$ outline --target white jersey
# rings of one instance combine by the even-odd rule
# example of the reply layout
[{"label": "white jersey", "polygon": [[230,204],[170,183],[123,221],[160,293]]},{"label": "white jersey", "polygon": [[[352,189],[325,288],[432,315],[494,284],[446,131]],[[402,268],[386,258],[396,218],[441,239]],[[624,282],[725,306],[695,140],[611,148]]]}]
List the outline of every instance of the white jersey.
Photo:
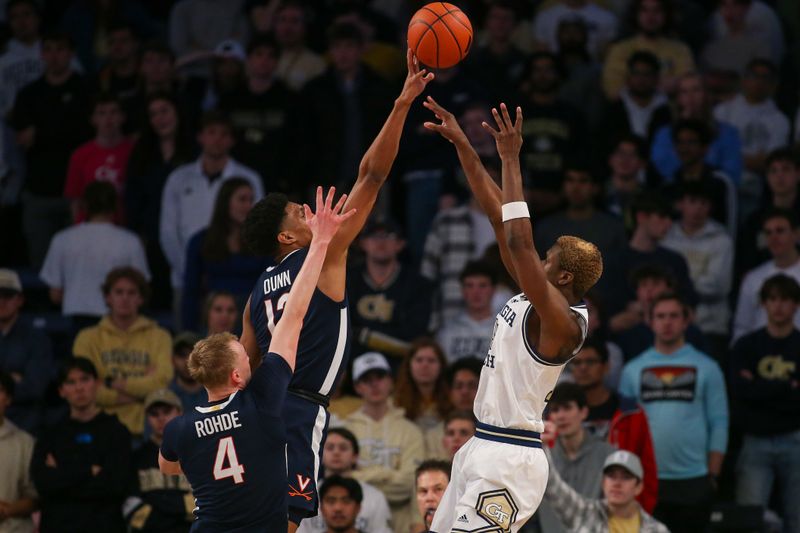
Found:
[{"label": "white jersey", "polygon": [[[539,356],[528,339],[525,325],[533,306],[523,293],[511,298],[496,317],[492,339],[482,370],[474,406],[474,413],[479,422],[503,428],[521,429],[541,433],[544,429],[542,417],[546,402],[555,386],[564,365],[551,363]],[[582,303],[570,307],[580,318],[579,322],[582,335],[581,343],[573,352],[573,356],[579,351],[587,335],[588,313],[586,305]]]}]

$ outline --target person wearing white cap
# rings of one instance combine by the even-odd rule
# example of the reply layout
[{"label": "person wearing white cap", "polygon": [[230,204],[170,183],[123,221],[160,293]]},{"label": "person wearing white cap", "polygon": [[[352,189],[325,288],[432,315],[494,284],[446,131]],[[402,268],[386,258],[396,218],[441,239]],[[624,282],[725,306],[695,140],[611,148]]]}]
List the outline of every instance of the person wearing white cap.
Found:
[{"label": "person wearing white cap", "polygon": [[405,418],[404,410],[393,406],[390,400],[393,384],[389,363],[383,355],[377,352],[367,352],[353,360],[353,379],[356,391],[364,402],[362,407],[344,420],[344,425],[356,435],[360,445],[359,464],[352,476],[359,480],[373,485],[384,492],[391,509],[395,531],[408,531],[411,521],[411,489],[414,484],[414,470],[424,456],[424,441],[420,428]]},{"label": "person wearing white cap", "polygon": [[8,374],[14,382],[15,388],[14,400],[5,415],[20,428],[31,433],[36,433],[42,420],[45,391],[53,375],[52,347],[48,337],[25,321],[20,320],[20,311],[25,301],[19,276],[11,269],[0,269],[0,371]]},{"label": "person wearing white cap", "polygon": [[[607,457],[604,464],[602,483],[603,499],[592,499],[581,495],[566,483],[560,476],[556,468],[551,465],[545,497],[570,532],[574,533],[607,533],[613,531],[644,533],[670,533],[666,527],[642,509],[636,499],[643,489],[643,469],[639,458],[633,453],[623,450],[617,450]],[[550,452],[546,449],[546,455],[550,461]]]}]

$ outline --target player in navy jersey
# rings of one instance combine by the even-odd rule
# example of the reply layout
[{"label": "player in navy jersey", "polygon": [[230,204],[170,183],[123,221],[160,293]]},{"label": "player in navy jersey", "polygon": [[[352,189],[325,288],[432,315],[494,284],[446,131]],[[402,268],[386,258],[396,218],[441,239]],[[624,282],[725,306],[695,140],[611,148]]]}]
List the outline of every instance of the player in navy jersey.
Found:
[{"label": "player in navy jersey", "polygon": [[[289,533],[294,532],[302,519],[316,514],[318,505],[316,485],[328,418],[327,408],[329,396],[346,365],[349,340],[348,304],[345,291],[347,250],[362,228],[390,171],[398,150],[401,135],[410,106],[434,76],[420,69],[412,53],[407,51],[408,76],[387,120],[360,163],[358,176],[344,208],[357,208],[357,214],[344,223],[331,243],[301,331],[297,356],[297,365],[284,406],[284,415],[287,437],[289,512]],[[244,310],[242,342],[253,363],[266,351],[276,325],[282,320],[286,299],[297,284],[297,272],[307,259],[309,245],[313,240],[300,205],[290,201],[283,194],[271,194],[253,207],[244,225],[245,242],[255,254],[274,258],[278,266],[269,268],[258,280]]]},{"label": "player in navy jersey", "polygon": [[332,239],[341,225],[355,214],[355,209],[339,215],[346,201],[346,194],[332,207],[335,192],[332,187],[324,203],[321,188],[317,190],[317,214],[312,214],[308,206],[302,206],[309,231],[313,236],[304,264],[295,278],[296,285],[285,303],[283,319],[277,326],[259,367],[251,372],[250,360],[244,348],[233,335],[226,333],[213,335],[197,343],[190,355],[188,365],[191,376],[206,388],[209,402],[171,421],[165,430],[159,456],[160,470],[166,474],[185,474],[191,485],[196,502],[194,532],[269,532],[286,531],[288,512],[286,488],[286,440],[282,418],[284,399],[295,366],[298,340],[306,313]]}]

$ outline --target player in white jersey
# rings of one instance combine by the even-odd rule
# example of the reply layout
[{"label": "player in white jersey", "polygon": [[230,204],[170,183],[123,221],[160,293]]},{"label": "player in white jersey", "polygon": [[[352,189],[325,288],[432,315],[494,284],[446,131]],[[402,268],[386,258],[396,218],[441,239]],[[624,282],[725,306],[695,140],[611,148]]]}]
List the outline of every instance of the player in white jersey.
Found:
[{"label": "player in white jersey", "polygon": [[586,336],[588,313],[580,298],[599,278],[602,271],[602,258],[596,246],[576,237],[562,236],[541,261],[534,245],[530,217],[523,196],[519,154],[522,143],[522,111],[517,107],[516,120],[512,121],[504,104],[492,110],[498,129],[482,124],[494,136],[502,164],[502,191],[492,180],[454,117],[429,97],[424,105],[433,111],[441,123],[427,122],[425,127],[439,133],[454,144],[471,188],[494,228],[504,264],[523,292],[510,299],[496,318],[492,341],[482,369],[474,410],[478,421],[476,435],[455,455],[451,481],[434,518],[431,531],[436,533],[463,532],[518,531],[538,508],[548,481],[548,464],[542,449],[543,411],[563,367],[579,350]]}]

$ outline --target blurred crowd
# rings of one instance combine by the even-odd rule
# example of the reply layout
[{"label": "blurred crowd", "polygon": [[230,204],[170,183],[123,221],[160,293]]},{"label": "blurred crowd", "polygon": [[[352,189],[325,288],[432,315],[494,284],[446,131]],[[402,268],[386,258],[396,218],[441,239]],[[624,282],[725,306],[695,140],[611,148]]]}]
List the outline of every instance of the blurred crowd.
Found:
[{"label": "blurred crowd", "polygon": [[[360,159],[386,119],[405,76],[405,27],[422,0],[0,0],[0,515],[0,531],[189,531],[193,503],[186,479],[158,473],[157,450],[167,421],[207,399],[186,370],[194,342],[211,333],[241,331],[241,313],[254,283],[271,259],[252,255],[242,240],[241,227],[253,204],[272,191],[306,202],[317,184],[348,191],[357,176]],[[604,275],[587,296],[590,336],[578,356],[566,367],[547,411],[552,486],[526,532],[603,531],[632,524],[613,523],[612,500],[636,501],[642,518],[631,531],[662,531],[650,514],[676,533],[744,526],[796,533],[800,527],[800,414],[800,5],[794,0],[465,0],[459,3],[476,31],[469,55],[459,66],[438,72],[426,92],[455,115],[491,176],[499,181],[500,167],[493,139],[481,126],[500,102],[524,109],[522,165],[537,249],[542,256],[561,234],[576,235],[597,244],[604,256]],[[303,524],[300,531],[424,532],[449,477],[449,459],[475,431],[472,405],[498,310],[518,289],[502,266],[493,229],[469,190],[453,148],[421,123],[435,118],[418,101],[410,111],[397,162],[367,225],[351,251],[348,289],[353,339],[348,373],[331,401],[331,428],[324,449],[320,516]],[[637,481],[629,494],[612,484],[625,477]]]}]

